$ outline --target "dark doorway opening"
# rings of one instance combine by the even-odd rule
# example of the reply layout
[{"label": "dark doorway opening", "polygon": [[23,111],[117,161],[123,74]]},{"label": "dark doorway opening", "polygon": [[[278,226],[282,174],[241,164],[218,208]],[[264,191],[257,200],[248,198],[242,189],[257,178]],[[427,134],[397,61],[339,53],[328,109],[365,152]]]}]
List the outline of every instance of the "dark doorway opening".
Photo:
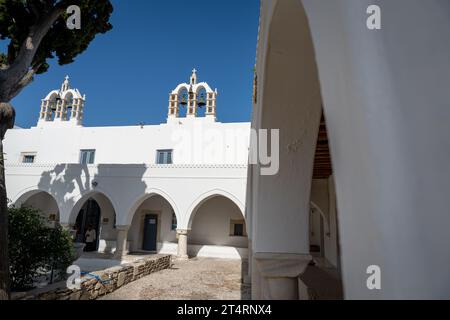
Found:
[{"label": "dark doorway opening", "polygon": [[145,216],[144,225],[144,229],[143,250],[145,251],[149,251],[156,252],[157,250],[157,234],[158,216],[156,215],[147,215]]},{"label": "dark doorway opening", "polygon": [[100,225],[101,211],[100,207],[97,202],[93,199],[89,199],[84,205],[80,211],[77,217],[76,224],[77,235],[76,242],[84,242],[85,240],[84,238],[89,226],[92,226],[96,233],[95,247],[95,251],[97,251],[99,245]]}]

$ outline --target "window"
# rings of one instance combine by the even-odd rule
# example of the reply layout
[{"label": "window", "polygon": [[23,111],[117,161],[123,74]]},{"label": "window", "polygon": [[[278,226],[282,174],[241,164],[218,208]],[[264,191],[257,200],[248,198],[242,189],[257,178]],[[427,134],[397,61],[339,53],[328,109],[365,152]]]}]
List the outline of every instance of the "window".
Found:
[{"label": "window", "polygon": [[177,229],[177,218],[174,212],[172,212],[172,221],[171,230],[173,231]]},{"label": "window", "polygon": [[173,164],[172,157],[173,150],[158,150],[157,153],[157,160],[156,158],[157,164]]},{"label": "window", "polygon": [[230,224],[230,235],[233,236],[240,237],[244,237],[246,236],[245,227],[245,221],[243,220],[232,220]]},{"label": "window", "polygon": [[36,155],[34,154],[22,154],[22,163],[31,164],[35,162]]},{"label": "window", "polygon": [[234,224],[234,236],[243,236],[244,234],[243,229],[244,225],[242,224]]},{"label": "window", "polygon": [[95,150],[81,150],[80,153],[80,163],[83,164],[94,164],[95,158]]}]

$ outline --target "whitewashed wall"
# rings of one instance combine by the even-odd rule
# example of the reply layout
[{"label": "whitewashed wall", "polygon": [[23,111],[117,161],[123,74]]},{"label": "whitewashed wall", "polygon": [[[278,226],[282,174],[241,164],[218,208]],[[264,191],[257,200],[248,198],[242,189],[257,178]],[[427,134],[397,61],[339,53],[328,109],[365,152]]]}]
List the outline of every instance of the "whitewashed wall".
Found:
[{"label": "whitewashed wall", "polygon": [[247,237],[233,236],[230,235],[230,224],[231,220],[240,220],[244,219],[243,213],[240,210],[232,201],[223,197],[215,197],[210,199],[199,207],[193,219],[191,232],[189,238],[189,243],[201,245],[211,245],[230,246],[244,248],[248,247],[248,242]]},{"label": "whitewashed wall", "polygon": [[174,149],[173,164],[246,164],[248,159],[249,131],[250,123],[224,123],[206,121],[206,118],[194,118],[190,119],[180,118],[177,123],[144,126],[116,127],[82,127],[63,122],[57,123],[48,122],[43,125],[29,129],[14,129],[7,132],[5,143],[5,150],[8,163],[22,163],[21,154],[25,152],[36,152],[36,163],[43,164],[68,163],[79,163],[81,149],[96,149],[95,164],[156,164],[156,151],[162,149]]},{"label": "whitewashed wall", "polygon": [[[161,195],[173,208],[178,220],[178,229],[189,229],[192,212],[198,205],[211,196],[220,195],[230,198],[243,212],[245,207],[245,194],[249,136],[249,123],[233,123],[227,124],[217,123],[201,118],[193,119],[182,119],[177,123],[138,127],[99,127],[91,128],[79,127],[66,123],[48,123],[29,129],[9,130],[5,142],[5,151],[7,155],[6,174],[8,197],[14,202],[26,198],[38,190],[46,191],[53,196],[58,204],[61,223],[74,223],[79,210],[87,199],[96,194],[103,194],[109,201],[117,216],[116,225],[131,225],[135,212],[142,203],[152,195]],[[157,149],[174,149],[174,165],[155,165]],[[79,165],[80,149],[96,149],[95,165]],[[36,162],[32,164],[21,164],[21,155],[25,152],[36,152]],[[106,226],[107,239],[114,236],[114,230],[108,230]]]}]

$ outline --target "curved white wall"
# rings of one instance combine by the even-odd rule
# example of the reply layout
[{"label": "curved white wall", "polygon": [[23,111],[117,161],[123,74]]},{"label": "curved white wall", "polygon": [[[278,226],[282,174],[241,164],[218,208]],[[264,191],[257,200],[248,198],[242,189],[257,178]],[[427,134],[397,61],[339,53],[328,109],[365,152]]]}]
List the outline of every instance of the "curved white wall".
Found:
[{"label": "curved white wall", "polygon": [[208,200],[198,208],[193,219],[191,231],[189,234],[189,244],[208,245],[231,246],[236,247],[247,248],[248,244],[248,240],[246,236],[232,236],[230,233],[230,226],[231,220],[243,220],[244,216],[239,207],[236,206],[231,200],[221,196],[217,196]]},{"label": "curved white wall", "polygon": [[[278,101],[284,102],[286,93],[295,92],[303,103],[311,90],[302,94],[312,83],[319,85],[317,77],[313,74],[308,77],[307,70],[317,64],[334,168],[339,222],[343,278],[346,298],[361,299],[450,298],[449,252],[450,234],[447,229],[450,224],[448,188],[450,172],[444,164],[449,163],[450,110],[448,106],[450,75],[450,42],[446,41],[450,27],[450,2],[443,0],[379,0],[375,2],[382,9],[382,30],[370,30],[366,27],[367,9],[374,1],[366,0],[319,1],[314,0],[263,0],[258,51],[258,103],[253,122],[256,127],[264,116],[283,111]],[[262,251],[272,248],[280,252],[302,251],[304,247],[294,248],[278,239],[279,248],[267,243],[269,239],[260,236],[261,224],[272,221],[256,194],[271,187],[253,174],[253,189],[257,193],[252,195],[253,249]],[[300,110],[284,114],[278,122],[289,132],[310,125],[300,122],[308,117]],[[367,268],[373,264],[381,268],[381,290],[369,290]],[[286,79],[297,85],[290,89],[289,84],[278,90],[281,70],[285,70],[285,76],[298,74],[299,78]],[[294,46],[298,41],[305,51],[314,50],[314,61],[306,60],[304,54]],[[291,164],[294,172],[310,166],[307,158]],[[303,196],[308,195],[309,188],[306,182],[298,188]],[[312,38],[303,42],[301,35],[307,28]],[[280,183],[290,183],[290,178],[280,176]],[[297,205],[297,200],[289,200],[286,205],[293,207]],[[297,16],[294,9],[279,12],[288,5],[297,10]],[[313,103],[308,103],[310,112],[315,112]],[[267,101],[266,95],[272,92],[274,96]],[[282,231],[277,231],[275,238],[283,235]],[[301,235],[298,241],[307,243]],[[306,20],[302,11],[303,5],[306,12]],[[292,47],[282,47],[290,42]]]}]

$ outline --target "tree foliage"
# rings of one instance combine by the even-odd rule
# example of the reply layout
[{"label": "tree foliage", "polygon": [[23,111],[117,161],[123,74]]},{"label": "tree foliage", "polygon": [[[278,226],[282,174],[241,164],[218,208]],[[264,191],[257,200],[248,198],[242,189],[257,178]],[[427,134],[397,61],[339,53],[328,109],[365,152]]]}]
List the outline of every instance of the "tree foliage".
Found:
[{"label": "tree foliage", "polygon": [[[113,10],[112,5],[109,0],[0,0],[0,40],[8,43],[6,52],[0,53],[0,300],[9,298],[10,286],[8,247],[8,213],[5,181],[3,151],[3,139],[6,131],[14,126],[15,118],[15,111],[9,102],[16,96],[34,79],[34,75],[46,72],[49,68],[48,59],[57,58],[60,65],[69,64],[80,54],[85,51],[97,34],[109,31],[112,27],[109,21]],[[67,26],[68,15],[67,8],[74,5],[80,7],[81,29],[70,30]],[[20,272],[21,268],[16,262],[21,258],[17,255],[13,258],[16,265],[12,272]],[[16,247],[12,252],[14,255],[19,248],[33,257],[34,253],[27,249]],[[29,284],[29,279],[22,279],[20,285],[25,285]],[[29,232],[33,234],[41,229],[30,228]],[[36,267],[29,261],[28,267],[32,269]],[[19,279],[17,273],[13,275],[13,281]],[[44,235],[36,234],[37,240]],[[36,255],[39,255],[40,249],[36,248]],[[21,275],[25,274],[23,269]]]},{"label": "tree foliage", "polygon": [[[6,52],[0,54],[0,102],[9,102],[25,86],[31,81],[34,75],[46,72],[49,68],[48,59],[57,58],[60,65],[72,63],[77,56],[86,50],[97,34],[109,31],[112,27],[109,21],[113,8],[109,0],[0,0],[0,39],[10,41]],[[66,11],[70,5],[77,5],[81,10],[81,29],[70,30],[65,23],[70,16]],[[4,92],[8,87],[12,87]]]},{"label": "tree foliage", "polygon": [[40,212],[31,208],[9,208],[9,245],[10,271],[12,284],[12,288],[18,290],[32,288],[35,277],[40,273],[50,272],[53,268],[54,271],[64,273],[67,267],[70,266],[74,259],[74,253],[72,240],[69,233],[58,226],[54,228],[50,228]]}]

